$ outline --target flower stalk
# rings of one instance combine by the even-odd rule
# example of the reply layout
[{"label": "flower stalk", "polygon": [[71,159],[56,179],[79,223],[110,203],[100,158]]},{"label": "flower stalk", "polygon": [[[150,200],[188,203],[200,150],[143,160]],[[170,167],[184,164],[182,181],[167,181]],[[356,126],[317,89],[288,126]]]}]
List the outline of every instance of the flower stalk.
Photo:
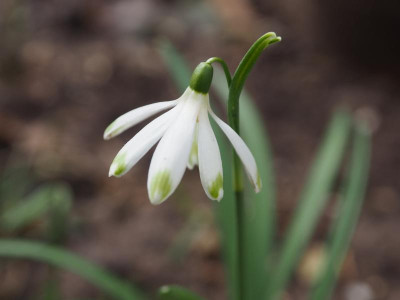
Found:
[{"label": "flower stalk", "polygon": [[230,87],[232,79],[229,69],[225,61],[222,59],[218,57],[211,57],[213,58],[209,58],[206,62],[210,64],[214,63],[215,62],[219,63],[223,69],[225,76],[227,80],[227,84],[229,88]]}]

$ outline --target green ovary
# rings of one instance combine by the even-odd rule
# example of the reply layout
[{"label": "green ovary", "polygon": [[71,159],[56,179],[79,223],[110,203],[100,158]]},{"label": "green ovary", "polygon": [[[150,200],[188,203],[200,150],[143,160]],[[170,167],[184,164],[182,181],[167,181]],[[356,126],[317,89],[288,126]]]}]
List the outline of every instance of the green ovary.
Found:
[{"label": "green ovary", "polygon": [[223,185],[223,178],[221,173],[219,173],[216,178],[212,183],[209,188],[209,193],[212,197],[217,199],[219,195],[219,191],[222,189]]},{"label": "green ovary", "polygon": [[169,171],[163,170],[165,171],[161,171],[155,175],[151,182],[150,187],[150,198],[153,199],[157,196],[157,199],[159,196],[160,200],[161,200],[168,196],[171,190],[172,182]]}]

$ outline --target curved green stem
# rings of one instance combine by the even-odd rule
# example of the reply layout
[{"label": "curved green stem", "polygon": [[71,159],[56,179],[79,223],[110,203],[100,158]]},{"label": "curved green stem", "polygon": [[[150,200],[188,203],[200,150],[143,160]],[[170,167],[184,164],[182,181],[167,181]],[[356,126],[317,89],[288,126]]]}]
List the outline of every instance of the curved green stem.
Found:
[{"label": "curved green stem", "polygon": [[[262,36],[253,44],[244,57],[237,68],[229,86],[228,107],[228,116],[229,124],[239,135],[239,99],[245,82],[252,68],[264,49],[265,49],[270,45],[281,40],[275,33],[271,32]],[[238,285],[236,298],[240,300],[244,300],[244,295],[246,295],[244,281],[244,272],[243,272],[245,263],[244,258],[244,220],[245,216],[243,196],[243,185],[241,171],[241,166],[239,158],[236,153],[234,153],[233,162],[234,182],[235,194],[236,198],[237,238],[238,243],[237,248],[237,262]]]},{"label": "curved green stem", "polygon": [[215,62],[219,63],[223,69],[225,74],[225,76],[227,80],[228,87],[230,87],[232,80],[230,72],[228,67],[225,61],[222,59],[218,57],[214,57],[210,58],[205,62],[211,64]]}]

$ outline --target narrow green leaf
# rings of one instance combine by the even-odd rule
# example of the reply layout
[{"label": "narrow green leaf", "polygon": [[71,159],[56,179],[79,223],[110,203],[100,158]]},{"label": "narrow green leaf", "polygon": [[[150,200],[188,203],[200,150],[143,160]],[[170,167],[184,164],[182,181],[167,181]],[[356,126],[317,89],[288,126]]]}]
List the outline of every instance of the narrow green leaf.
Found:
[{"label": "narrow green leaf", "polygon": [[[241,129],[242,137],[251,150],[256,160],[263,186],[260,192],[257,195],[248,184],[245,195],[246,205],[246,213],[244,221],[244,237],[245,241],[244,256],[244,287],[245,299],[255,299],[264,297],[266,290],[266,281],[268,280],[267,265],[267,258],[270,257],[276,225],[275,196],[275,181],[273,171],[273,162],[271,149],[268,136],[260,114],[258,113],[253,100],[247,92],[243,91],[240,99]],[[221,70],[216,68],[214,74],[214,87],[225,105],[226,104],[228,93],[224,75]]]},{"label": "narrow green leaf", "polygon": [[[216,218],[221,232],[222,248],[222,252],[225,263],[226,272],[228,284],[229,299],[236,299],[238,293],[236,291],[238,285],[237,263],[236,259],[237,255],[237,238],[236,233],[237,229],[236,214],[235,215],[236,207],[235,195],[233,191],[232,164],[232,153],[227,147],[227,143],[226,139],[213,121],[214,120],[210,120],[214,130],[220,149],[223,167],[224,187],[224,198],[218,203],[214,204]],[[159,50],[160,54],[163,58],[178,88],[182,91],[187,87],[190,77],[190,72],[188,67],[183,58],[169,42],[164,40],[160,45]]]},{"label": "narrow green leaf", "polygon": [[168,286],[164,286],[159,289],[159,299],[162,300],[202,300],[204,299],[191,291],[182,287],[175,285],[166,285]]},{"label": "narrow green leaf", "polygon": [[358,126],[355,130],[350,166],[347,177],[347,181],[343,191],[343,195],[339,204],[336,222],[333,224],[330,236],[330,240],[327,246],[327,256],[322,271],[313,288],[310,298],[312,300],[329,299],[334,287],[341,267],[347,251],[359,217],[367,182],[370,159],[370,136],[369,131],[365,128]]},{"label": "narrow green leaf", "polygon": [[350,118],[346,112],[340,111],[335,114],[327,131],[301,195],[300,200],[289,227],[279,256],[278,263],[273,276],[268,283],[268,290],[267,299],[279,299],[280,295],[285,288],[289,279],[299,260],[314,230],[317,221],[327,201],[330,190],[337,175],[348,138],[350,130]]},{"label": "narrow green leaf", "polygon": [[177,86],[180,91],[182,92],[189,86],[189,82],[191,77],[191,72],[186,63],[184,59],[178,52],[172,44],[166,39],[159,40],[159,45],[158,49],[160,54],[170,73],[174,82]]},{"label": "narrow green leaf", "polygon": [[117,278],[117,277],[98,266],[72,253],[57,247],[51,246],[38,242],[13,239],[0,239],[0,257],[9,258],[29,259],[43,262],[74,273],[84,278],[108,294],[115,299],[122,300],[140,300],[145,299],[144,295],[138,290],[128,283]]}]

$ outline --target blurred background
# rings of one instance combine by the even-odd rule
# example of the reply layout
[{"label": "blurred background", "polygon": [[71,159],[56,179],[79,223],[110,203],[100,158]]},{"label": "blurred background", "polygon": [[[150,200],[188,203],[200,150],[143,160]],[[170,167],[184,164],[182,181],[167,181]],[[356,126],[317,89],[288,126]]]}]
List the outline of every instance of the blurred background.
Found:
[{"label": "blurred background", "polygon": [[[252,42],[265,32],[274,31],[283,38],[281,43],[272,47],[261,56],[249,78],[246,87],[256,101],[271,137],[277,178],[279,230],[282,237],[325,127],[334,109],[341,106],[367,114],[376,128],[373,143],[373,158],[368,190],[360,221],[341,275],[334,299],[400,299],[400,102],[400,67],[399,18],[400,2],[369,0],[289,0],[273,1],[251,0],[124,0],[104,1],[86,0],[44,0],[36,1],[0,0],[0,208],[0,236],[41,240],[59,245],[79,254],[136,283],[146,291],[153,291],[163,284],[177,283],[192,289],[210,299],[224,299],[226,295],[219,240],[210,203],[202,190],[197,169],[187,173],[176,193],[163,205],[155,207],[149,203],[146,187],[147,171],[151,155],[147,155],[126,175],[120,179],[108,178],[108,166],[123,144],[143,126],[138,126],[107,143],[101,138],[107,125],[122,113],[144,104],[177,98],[179,94],[158,51],[160,41],[169,40],[193,66],[214,55],[224,58],[233,71]],[[52,286],[57,285],[63,299],[99,297],[99,291],[79,277],[34,262],[2,260],[0,266],[0,299],[42,299]],[[313,275],[313,267],[333,213],[328,209],[298,270],[285,299],[301,299]]]}]

